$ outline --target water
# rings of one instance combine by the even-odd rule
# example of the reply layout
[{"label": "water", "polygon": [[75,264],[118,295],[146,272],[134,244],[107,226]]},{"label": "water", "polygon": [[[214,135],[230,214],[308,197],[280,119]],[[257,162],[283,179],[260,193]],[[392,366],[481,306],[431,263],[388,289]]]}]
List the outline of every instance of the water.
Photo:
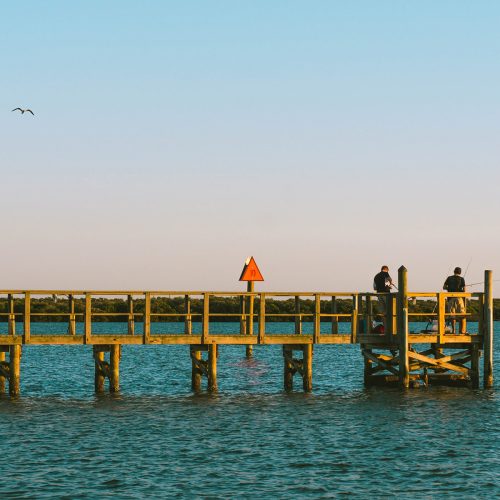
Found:
[{"label": "water", "polygon": [[[362,387],[362,363],[358,345],[315,346],[312,394],[302,394],[298,380],[296,393],[286,394],[282,391],[282,354],[280,346],[256,346],[254,360],[244,360],[244,346],[221,346],[218,365],[219,394],[214,396],[190,394],[190,360],[187,346],[124,346],[121,367],[121,394],[94,397],[91,346],[30,346],[23,348],[21,398],[16,401],[0,398],[0,498],[164,498],[169,496],[210,498],[229,497],[255,498],[310,497],[433,498],[489,498],[499,496],[500,460],[498,455],[500,398],[496,390],[477,390],[437,387],[403,392],[397,389]],[[125,325],[103,324],[95,326],[103,331],[121,331]],[[500,343],[496,342],[497,368],[500,362]],[[216,328],[224,332],[230,325],[220,324]],[[497,388],[500,373],[496,368]],[[165,330],[166,325],[153,326]],[[497,340],[500,328],[496,323]]]}]

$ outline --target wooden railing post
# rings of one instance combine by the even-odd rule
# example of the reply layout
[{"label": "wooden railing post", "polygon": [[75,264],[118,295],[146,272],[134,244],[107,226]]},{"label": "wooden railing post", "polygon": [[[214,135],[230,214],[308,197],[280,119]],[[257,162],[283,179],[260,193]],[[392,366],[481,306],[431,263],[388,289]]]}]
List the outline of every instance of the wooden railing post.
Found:
[{"label": "wooden railing post", "polygon": [[[365,333],[367,334],[371,334],[372,332],[373,314],[373,306],[370,295],[366,295],[366,306],[365,315],[366,329]],[[390,301],[386,300],[386,308],[390,307],[389,306],[389,302]]]},{"label": "wooden railing post", "polygon": [[201,341],[203,345],[208,342],[209,330],[209,299],[210,297],[208,293],[203,293],[203,306],[202,329],[202,337]]},{"label": "wooden railing post", "polygon": [[144,316],[143,325],[143,344],[150,344],[151,326],[151,292],[145,292]]},{"label": "wooden railing post", "polygon": [[9,312],[8,323],[8,334],[13,336],[14,335],[16,330],[15,326],[16,320],[15,321],[14,301],[13,296],[12,294],[8,294],[8,308]]},{"label": "wooden railing post", "polygon": [[358,294],[354,294],[352,299],[353,301],[352,311],[351,318],[351,343],[357,343],[358,327],[358,322],[359,302],[359,298]]},{"label": "wooden railing post", "polygon": [[30,319],[31,296],[30,292],[25,292],[24,310],[23,337],[23,343],[27,345],[30,341]]},{"label": "wooden railing post", "polygon": [[[338,334],[338,317],[336,316],[332,316],[331,323],[331,333],[334,334]],[[332,295],[331,302],[331,314],[337,314],[337,306],[336,297]]]},{"label": "wooden railing post", "polygon": [[301,313],[300,300],[300,296],[295,296],[295,334],[300,335],[302,334],[302,324]]},{"label": "wooden railing post", "polygon": [[135,333],[135,323],[134,308],[134,304],[132,295],[128,294],[130,295],[127,295],[128,317],[128,334],[130,335],[134,335]]},{"label": "wooden railing post", "polygon": [[265,327],[266,321],[265,314],[266,298],[264,293],[260,293],[259,308],[259,317],[258,324],[259,328],[258,333],[258,343],[263,345],[265,337]]},{"label": "wooden railing post", "polygon": [[68,310],[69,314],[68,333],[73,336],[76,334],[76,326],[75,305],[74,297],[71,293],[68,297]]},{"label": "wooden railing post", "polygon": [[240,320],[240,334],[242,335],[246,335],[246,297],[242,295],[241,297],[240,295],[240,311],[241,315]]},{"label": "wooden railing post", "polygon": [[444,336],[446,329],[446,297],[440,291],[437,295],[437,310],[438,326],[437,339],[440,344],[443,342]]},{"label": "wooden railing post", "polygon": [[185,302],[184,300],[185,306],[185,334],[190,335],[192,334],[192,325],[191,306],[190,296],[185,294]]},{"label": "wooden railing post", "polygon": [[85,304],[84,327],[84,344],[91,344],[92,327],[91,308],[91,294],[87,292],[85,295]]},{"label": "wooden railing post", "polygon": [[399,323],[398,327],[399,353],[399,378],[400,386],[404,388],[409,388],[409,377],[408,336],[409,332],[408,327],[408,299],[407,276],[407,269],[403,266],[401,266],[398,271],[398,313]]},{"label": "wooden railing post", "polygon": [[314,320],[314,329],[313,342],[315,343],[319,343],[319,341],[321,333],[321,304],[320,295],[316,294],[315,295],[315,299]]},{"label": "wooden railing post", "polygon": [[484,289],[484,358],[484,378],[483,380],[484,388],[493,388],[493,354],[494,350],[493,345],[494,326],[493,319],[493,289],[492,270],[485,270],[484,280],[485,284]]}]

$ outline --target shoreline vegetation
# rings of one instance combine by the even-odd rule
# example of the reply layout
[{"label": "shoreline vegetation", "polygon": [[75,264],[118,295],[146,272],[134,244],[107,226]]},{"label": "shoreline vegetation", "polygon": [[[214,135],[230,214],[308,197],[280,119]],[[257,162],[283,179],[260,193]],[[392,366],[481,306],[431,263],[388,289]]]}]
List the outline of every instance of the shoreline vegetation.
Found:
[{"label": "shoreline vegetation", "polygon": [[[31,322],[49,321],[58,322],[68,322],[69,304],[67,298],[53,297],[31,298]],[[92,313],[100,314],[92,318],[92,322],[122,322],[128,319],[128,305],[126,299],[116,298],[92,298]],[[151,304],[152,322],[178,322],[184,320],[185,310],[185,304],[184,297],[152,297]],[[234,315],[242,314],[239,297],[210,297],[210,314],[218,314],[217,321],[226,322],[232,322],[239,321],[239,317]],[[295,314],[295,299],[279,300],[266,298],[266,322],[292,321]],[[421,313],[422,317],[414,316],[414,321],[426,321],[432,317],[431,313],[435,313],[436,302],[432,300],[419,300],[410,303],[410,313]],[[314,299],[300,299],[300,311],[304,322],[313,321],[314,309]],[[203,310],[203,299],[191,298],[191,306],[192,322],[200,322]],[[352,300],[340,299],[336,300],[337,314],[352,314]],[[0,298],[0,322],[8,322],[8,298]],[[14,312],[16,316],[16,321],[22,321],[22,316],[24,312],[24,299],[14,299]],[[144,299],[134,299],[134,311],[137,321],[141,320],[140,316],[144,311]],[[85,305],[83,298],[75,298],[75,312],[78,319],[83,317]],[[471,314],[471,320],[474,321],[478,311],[478,302],[470,299],[467,303],[467,312]],[[330,300],[321,300],[321,313],[330,314],[332,310]],[[494,299],[494,320],[500,320],[500,299]],[[260,300],[256,297],[254,303],[254,311],[257,315]],[[373,300],[374,316],[377,312],[377,299]],[[321,317],[322,322],[331,322],[331,317]],[[172,316],[154,317],[154,314],[172,314]],[[350,321],[349,317],[340,317],[339,322]]]}]

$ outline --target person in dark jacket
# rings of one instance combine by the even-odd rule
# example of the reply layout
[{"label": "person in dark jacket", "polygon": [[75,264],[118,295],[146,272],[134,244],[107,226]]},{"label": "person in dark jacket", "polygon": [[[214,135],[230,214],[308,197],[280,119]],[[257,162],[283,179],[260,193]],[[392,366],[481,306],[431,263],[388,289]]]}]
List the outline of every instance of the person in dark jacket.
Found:
[{"label": "person in dark jacket", "polygon": [[387,293],[390,293],[393,284],[391,276],[389,274],[389,270],[388,266],[384,265],[379,273],[375,275],[374,280],[373,287],[375,291],[380,294],[378,297],[379,313],[383,317],[384,330],[386,326],[387,300]]},{"label": "person in dark jacket", "polygon": [[[465,292],[466,288],[465,280],[461,275],[461,267],[455,267],[453,276],[448,276],[443,286],[443,289],[451,293],[460,293]],[[463,297],[451,297],[447,299],[446,309],[448,313],[463,315],[466,311],[465,302]],[[462,316],[460,319],[460,334],[466,334],[466,317]],[[452,325],[452,332],[455,333],[456,317],[452,317],[451,321]]]}]

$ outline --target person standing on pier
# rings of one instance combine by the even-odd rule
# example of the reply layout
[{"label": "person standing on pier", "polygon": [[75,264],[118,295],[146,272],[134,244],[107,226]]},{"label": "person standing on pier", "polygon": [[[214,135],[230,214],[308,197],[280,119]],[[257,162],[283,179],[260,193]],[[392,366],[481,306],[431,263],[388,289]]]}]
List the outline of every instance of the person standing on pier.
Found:
[{"label": "person standing on pier", "polygon": [[376,292],[381,295],[378,296],[379,310],[379,314],[381,314],[383,319],[384,329],[385,329],[386,318],[387,310],[387,296],[384,294],[390,293],[393,283],[391,276],[389,274],[389,270],[388,266],[384,265],[379,273],[375,275],[374,280],[373,287]]},{"label": "person standing on pier", "polygon": [[[454,270],[454,275],[448,276],[443,286],[443,289],[451,293],[456,293],[465,292],[466,285],[464,279],[461,275],[461,268],[457,266]],[[466,310],[464,300],[462,297],[452,297],[447,299],[447,312],[454,314],[465,314]],[[460,334],[466,334],[466,319],[463,315],[460,319]],[[452,332],[455,333],[456,318],[453,316],[451,320],[452,324]]]}]

